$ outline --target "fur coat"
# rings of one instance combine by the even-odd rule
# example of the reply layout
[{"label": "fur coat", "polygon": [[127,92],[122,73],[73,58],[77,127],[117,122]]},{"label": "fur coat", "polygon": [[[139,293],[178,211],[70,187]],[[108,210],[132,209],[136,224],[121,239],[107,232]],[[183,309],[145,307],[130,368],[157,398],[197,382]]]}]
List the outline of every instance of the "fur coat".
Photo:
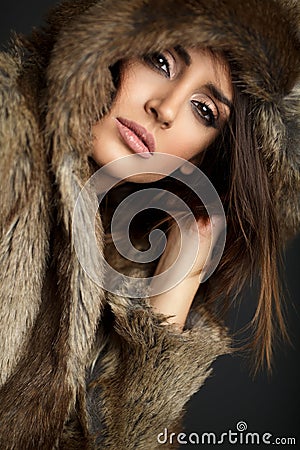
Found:
[{"label": "fur coat", "polygon": [[[218,356],[229,352],[229,341],[225,329],[214,321],[196,302],[192,307],[184,332],[180,334],[170,325],[164,325],[161,317],[153,312],[146,300],[136,301],[126,297],[108,294],[88,277],[78,262],[72,243],[72,214],[78,194],[93,170],[90,163],[91,143],[90,129],[94,119],[109,111],[114,88],[109,67],[120,59],[172,47],[179,43],[184,46],[199,45],[232,50],[244,90],[255,97],[256,119],[255,130],[268,171],[278,213],[284,220],[283,236],[293,233],[299,227],[299,84],[299,10],[296,1],[182,0],[75,0],[64,3],[53,10],[45,27],[34,31],[28,38],[16,36],[9,50],[0,54],[0,166],[1,194],[0,237],[0,449],[93,449],[97,448],[147,450],[158,449],[157,434],[167,427],[170,433],[179,430],[185,403],[200,387],[209,374],[212,361]],[[103,233],[99,217],[99,246],[103,241]]]}]

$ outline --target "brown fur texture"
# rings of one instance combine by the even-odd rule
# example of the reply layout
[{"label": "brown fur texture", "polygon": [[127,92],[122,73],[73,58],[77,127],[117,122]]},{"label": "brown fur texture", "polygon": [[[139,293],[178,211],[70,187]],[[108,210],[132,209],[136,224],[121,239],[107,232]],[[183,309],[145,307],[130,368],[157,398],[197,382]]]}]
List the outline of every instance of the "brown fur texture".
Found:
[{"label": "brown fur texture", "polygon": [[[51,12],[46,29],[35,31],[28,39],[18,38],[9,53],[0,55],[0,126],[2,201],[0,236],[0,321],[0,449],[50,449],[119,448],[153,450],[158,447],[157,434],[166,426],[171,433],[179,425],[185,403],[199,388],[210,373],[209,366],[216,357],[229,351],[229,342],[224,330],[214,323],[196,304],[190,313],[191,327],[179,335],[171,326],[165,326],[144,301],[134,302],[127,298],[108,295],[89,278],[80,265],[72,245],[71,221],[75,202],[84,183],[90,176],[91,124],[108,111],[114,90],[109,67],[120,59],[172,47],[178,44],[188,47],[195,45],[208,46],[229,52],[239,71],[239,82],[255,99],[256,118],[255,131],[269,174],[278,213],[284,220],[283,239],[299,228],[299,158],[299,8],[296,1],[179,0],[88,1],[79,0],[65,3]],[[99,243],[104,242],[100,218],[98,227]]]}]

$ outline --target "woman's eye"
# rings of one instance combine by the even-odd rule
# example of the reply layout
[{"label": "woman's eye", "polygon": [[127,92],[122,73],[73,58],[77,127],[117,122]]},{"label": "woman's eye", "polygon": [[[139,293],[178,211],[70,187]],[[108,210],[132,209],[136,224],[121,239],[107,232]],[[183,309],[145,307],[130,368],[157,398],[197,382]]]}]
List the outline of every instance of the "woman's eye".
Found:
[{"label": "woman's eye", "polygon": [[163,54],[159,53],[153,53],[155,54],[148,55],[145,57],[145,61],[152,66],[157,69],[161,72],[163,72],[165,76],[170,77],[170,65],[167,59]]},{"label": "woman's eye", "polygon": [[217,118],[213,111],[207,103],[195,100],[191,100],[192,105],[193,105],[196,112],[201,118],[207,122],[206,125],[214,127],[216,122]]}]

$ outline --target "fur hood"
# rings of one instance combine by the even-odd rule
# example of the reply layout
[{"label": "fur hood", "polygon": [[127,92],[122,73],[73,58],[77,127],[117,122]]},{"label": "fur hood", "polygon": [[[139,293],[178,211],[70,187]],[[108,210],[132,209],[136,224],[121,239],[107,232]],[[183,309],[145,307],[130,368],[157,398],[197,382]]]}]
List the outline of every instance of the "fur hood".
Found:
[{"label": "fur hood", "polygon": [[[210,0],[98,0],[66,1],[52,11],[45,28],[35,30],[29,37],[16,37],[9,53],[0,55],[0,130],[1,152],[0,176],[3,185],[2,200],[0,260],[5,269],[0,271],[0,315],[2,322],[0,333],[0,381],[3,386],[0,393],[1,448],[89,448],[78,438],[73,424],[79,420],[81,430],[102,428],[97,423],[101,416],[85,412],[96,404],[95,396],[101,397],[101,408],[109,412],[104,435],[109,435],[102,448],[155,449],[148,438],[158,415],[148,408],[155,398],[162,398],[157,406],[164,414],[159,426],[172,418],[176,423],[184,403],[199,387],[207,375],[209,365],[215,357],[228,351],[228,343],[223,333],[209,320],[202,319],[200,334],[168,335],[165,326],[143,308],[127,299],[109,296],[89,278],[80,265],[73,248],[71,226],[74,207],[80,191],[92,171],[88,157],[91,153],[91,124],[109,110],[115,90],[109,68],[120,59],[171,48],[179,44],[188,47],[197,45],[226,51],[234,68],[233,77],[243,90],[254,97],[253,129],[266,165],[278,213],[282,218],[284,238],[297,231],[300,220],[299,200],[300,184],[299,116],[300,104],[299,6],[297,0]],[[105,330],[99,330],[106,302],[110,303],[111,313],[115,314],[114,333],[108,345],[111,349],[103,359],[105,365],[95,370],[102,389],[93,384],[87,395],[86,371],[92,361],[95,342],[103,351]],[[142,383],[156,367],[163,371],[156,376],[159,381],[169,372],[168,378],[157,384],[156,389],[162,389],[163,394],[142,389],[134,377],[138,374]],[[76,443],[55,447],[67,420]],[[137,417],[132,418],[128,401],[140,405],[140,411],[149,413],[146,424]],[[128,429],[119,429],[125,424],[133,427],[134,439],[129,443]],[[109,429],[121,431],[111,445]],[[186,373],[182,388],[182,370],[191,367]],[[99,219],[99,243],[103,238]],[[142,359],[144,366],[138,371],[136,367]]]},{"label": "fur hood", "polygon": [[85,160],[89,149],[90,139],[86,131],[94,120],[108,110],[114,89],[109,68],[120,59],[139,55],[172,47],[179,43],[184,46],[208,46],[226,51],[234,68],[233,80],[241,86],[243,91],[254,97],[253,126],[267,169],[281,220],[285,237],[299,228],[300,151],[299,147],[300,73],[299,29],[300,15],[298,1],[289,0],[282,1],[276,0],[239,2],[235,0],[215,0],[208,2],[200,0],[185,2],[178,0],[136,0],[132,1],[120,0],[115,2],[105,1],[80,1],[70,2],[54,10],[50,18],[50,30],[57,32],[47,72],[49,108],[47,119],[47,131],[53,140],[53,163],[58,171],[67,155],[72,155],[75,166],[82,165],[78,162]]}]

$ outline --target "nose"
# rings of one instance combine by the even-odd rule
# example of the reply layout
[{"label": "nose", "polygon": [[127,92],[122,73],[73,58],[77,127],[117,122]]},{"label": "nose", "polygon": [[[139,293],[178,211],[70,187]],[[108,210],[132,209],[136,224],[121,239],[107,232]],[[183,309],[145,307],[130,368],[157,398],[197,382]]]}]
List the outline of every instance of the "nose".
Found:
[{"label": "nose", "polygon": [[145,105],[145,109],[148,114],[154,117],[157,122],[159,122],[161,127],[166,129],[172,126],[178,114],[180,107],[181,101],[176,97],[176,93],[166,93],[162,96],[157,96],[148,100]]}]

